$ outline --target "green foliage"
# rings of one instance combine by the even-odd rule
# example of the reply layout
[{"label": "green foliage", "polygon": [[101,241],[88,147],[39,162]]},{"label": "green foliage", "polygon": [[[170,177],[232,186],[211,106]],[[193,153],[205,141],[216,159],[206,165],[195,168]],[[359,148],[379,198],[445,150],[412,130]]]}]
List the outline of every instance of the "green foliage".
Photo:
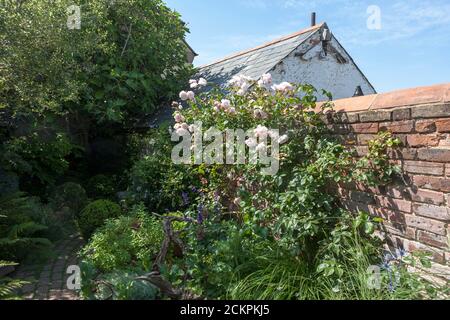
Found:
[{"label": "green foliage", "polygon": [[50,223],[47,209],[34,198],[28,198],[22,193],[0,196],[0,257],[17,261],[23,259],[32,253],[36,253],[40,249],[47,248],[52,244],[46,237]]},{"label": "green foliage", "polygon": [[136,116],[153,112],[160,103],[175,94],[182,80],[191,72],[191,67],[186,65],[186,47],[183,40],[187,30],[177,13],[166,7],[162,1],[133,0],[112,2],[103,0],[81,1],[81,30],[70,30],[67,25],[69,14],[66,9],[75,3],[70,0],[51,1],[29,0],[17,6],[0,2],[0,41],[2,45],[0,57],[1,74],[0,81],[0,106],[11,110],[15,113],[63,114],[69,112],[77,117],[92,118],[96,121],[129,122]]},{"label": "green foliage", "polygon": [[152,300],[156,299],[159,293],[157,289],[147,282],[140,280],[136,280],[144,271],[140,269],[133,269],[129,268],[123,269],[118,269],[112,272],[99,275],[94,266],[84,260],[81,265],[82,288],[81,293],[84,299],[95,300]]},{"label": "green foliage", "polygon": [[166,126],[153,132],[143,139],[144,143],[137,144],[136,148],[145,149],[145,154],[138,160],[134,164],[130,171],[130,184],[129,189],[131,201],[135,203],[143,202],[151,211],[160,212],[175,211],[184,207],[182,196],[183,192],[190,193],[191,198],[193,195],[189,190],[194,186],[198,186],[198,174],[191,168],[186,166],[182,167],[174,165],[170,157],[172,144]]},{"label": "green foliage", "polygon": [[[17,290],[21,288],[25,285],[29,283],[30,282],[14,279],[10,279],[6,277],[0,277],[0,300],[11,299],[17,299],[16,292]],[[15,266],[18,264],[6,261],[1,261],[0,259],[0,268],[5,267],[11,266]]]},{"label": "green foliage", "polygon": [[[327,299],[335,297],[356,298],[417,298],[421,285],[417,275],[406,275],[395,294],[389,290],[384,272],[382,289],[371,293],[367,285],[367,267],[381,263],[381,242],[373,235],[379,221],[362,212],[358,217],[340,209],[334,190],[338,184],[355,182],[370,185],[387,184],[399,170],[388,161],[387,151],[400,143],[388,133],[381,133],[369,145],[369,154],[359,160],[354,151],[328,137],[328,130],[321,120],[321,114],[313,111],[316,105],[315,89],[307,85],[293,85],[290,89],[275,92],[256,86],[244,93],[232,87],[227,95],[215,89],[188,102],[190,107],[175,111],[181,121],[174,129],[200,121],[206,131],[211,125],[220,130],[228,129],[275,128],[288,135],[288,141],[280,147],[280,170],[273,176],[262,175],[260,165],[248,164],[231,166],[222,164],[192,166],[191,171],[197,174],[198,194],[184,211],[185,216],[198,223],[188,223],[181,235],[186,244],[186,252],[182,259],[169,257],[161,268],[165,276],[175,285],[202,297],[213,298],[266,299]],[[227,99],[230,106],[224,106],[223,99]],[[179,165],[178,170],[183,171],[185,167]],[[406,267],[402,266],[402,272],[406,272]]]},{"label": "green foliage", "polygon": [[114,184],[115,182],[113,178],[108,176],[102,175],[96,175],[88,180],[86,187],[87,192],[90,198],[97,199],[114,199],[116,190]]},{"label": "green foliage", "polygon": [[149,284],[135,279],[144,272],[148,272],[161,248],[164,235],[161,221],[148,214],[143,205],[136,205],[129,215],[110,220],[92,236],[91,240],[83,249],[81,253],[82,261],[82,290],[84,297],[91,299],[104,299],[112,294],[114,299],[154,299],[158,291]]},{"label": "green foliage", "polygon": [[120,206],[115,203],[108,200],[96,200],[85,207],[82,211],[78,220],[78,225],[82,234],[85,239],[89,239],[96,229],[104,225],[105,221],[108,219],[115,218],[121,215],[121,210]]},{"label": "green foliage", "polygon": [[50,135],[46,137],[35,132],[29,135],[11,139],[5,143],[0,148],[2,152],[0,158],[0,162],[4,168],[22,175],[26,175],[27,179],[36,177],[42,184],[53,184],[59,176],[60,176],[68,169],[68,162],[66,158],[73,151],[74,147],[69,141],[65,135],[61,134]]},{"label": "green foliage", "polygon": [[154,260],[156,254],[159,252],[164,235],[161,222],[155,218],[147,214],[143,206],[136,206],[129,216],[123,216],[115,219],[108,220],[105,225],[94,234],[87,246],[83,248],[82,255],[85,260],[91,262],[100,272],[111,272],[118,269],[123,269],[131,266],[143,269],[149,269]]},{"label": "green foliage", "polygon": [[87,205],[88,199],[85,191],[82,186],[76,183],[72,182],[68,182],[54,189],[53,195],[50,201],[53,209],[57,211],[69,210],[69,215],[66,219],[62,219],[67,221],[67,218],[73,218],[80,214],[81,210]]}]

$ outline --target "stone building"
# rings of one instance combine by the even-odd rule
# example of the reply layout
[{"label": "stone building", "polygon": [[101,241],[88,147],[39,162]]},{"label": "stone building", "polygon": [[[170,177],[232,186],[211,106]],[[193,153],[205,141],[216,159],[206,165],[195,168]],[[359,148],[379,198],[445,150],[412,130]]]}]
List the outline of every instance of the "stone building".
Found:
[{"label": "stone building", "polygon": [[357,95],[365,95],[377,93],[374,88],[344,48],[332,33],[326,23],[322,23],[248,50],[231,55],[213,63],[200,67],[198,74],[212,83],[223,87],[234,75],[244,75],[257,80],[265,73],[271,73],[275,84],[286,81],[293,83],[307,83],[313,85],[317,90],[324,89],[332,93],[334,99],[348,98]]}]

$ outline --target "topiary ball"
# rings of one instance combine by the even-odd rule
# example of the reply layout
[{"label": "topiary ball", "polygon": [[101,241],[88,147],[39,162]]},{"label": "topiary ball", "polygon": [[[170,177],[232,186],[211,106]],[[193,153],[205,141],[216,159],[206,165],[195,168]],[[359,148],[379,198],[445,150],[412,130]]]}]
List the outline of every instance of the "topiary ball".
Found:
[{"label": "topiary ball", "polygon": [[85,191],[82,186],[76,183],[70,182],[64,183],[66,184],[61,185],[56,188],[50,201],[51,206],[54,210],[59,211],[64,210],[64,208],[68,208],[70,210],[72,217],[79,215],[81,211],[88,203],[88,198]]},{"label": "topiary ball", "polygon": [[121,215],[121,209],[119,205],[115,203],[108,200],[96,200],[85,207],[82,211],[78,220],[78,224],[81,233],[85,239],[90,238],[97,228],[102,227],[107,219],[115,218]]}]

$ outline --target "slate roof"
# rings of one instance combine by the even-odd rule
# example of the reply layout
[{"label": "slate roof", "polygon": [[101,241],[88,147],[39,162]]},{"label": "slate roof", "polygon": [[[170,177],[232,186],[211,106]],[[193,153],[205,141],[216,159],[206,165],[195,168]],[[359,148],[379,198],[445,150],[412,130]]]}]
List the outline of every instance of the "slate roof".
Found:
[{"label": "slate roof", "polygon": [[287,36],[246,51],[240,52],[205,66],[199,67],[198,75],[207,79],[208,81],[220,86],[225,86],[232,77],[236,75],[244,75],[252,78],[258,80],[263,74],[268,72],[291,53],[314,33],[324,25],[324,23],[308,28]]}]

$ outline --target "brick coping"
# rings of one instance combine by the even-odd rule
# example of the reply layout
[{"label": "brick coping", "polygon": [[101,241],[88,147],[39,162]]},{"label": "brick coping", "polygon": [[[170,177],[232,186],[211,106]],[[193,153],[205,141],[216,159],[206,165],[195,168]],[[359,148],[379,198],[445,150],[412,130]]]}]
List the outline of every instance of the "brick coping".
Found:
[{"label": "brick coping", "polygon": [[[335,112],[358,112],[376,110],[387,109],[434,104],[443,104],[450,103],[450,83],[436,85],[406,89],[385,93],[376,94],[358,97],[335,100],[333,103]],[[318,103],[318,109],[324,103]]]}]

